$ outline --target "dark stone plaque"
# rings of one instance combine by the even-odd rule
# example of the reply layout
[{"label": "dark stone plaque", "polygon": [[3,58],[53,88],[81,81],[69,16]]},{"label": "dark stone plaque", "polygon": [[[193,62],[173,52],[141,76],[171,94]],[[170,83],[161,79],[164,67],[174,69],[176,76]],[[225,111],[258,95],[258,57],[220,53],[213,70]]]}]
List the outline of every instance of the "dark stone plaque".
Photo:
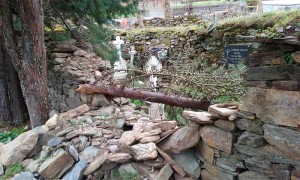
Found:
[{"label": "dark stone plaque", "polygon": [[251,45],[245,44],[228,44],[230,45],[226,45],[224,49],[224,57],[227,63],[232,64],[236,64],[243,63],[247,64],[248,58],[252,50]]}]

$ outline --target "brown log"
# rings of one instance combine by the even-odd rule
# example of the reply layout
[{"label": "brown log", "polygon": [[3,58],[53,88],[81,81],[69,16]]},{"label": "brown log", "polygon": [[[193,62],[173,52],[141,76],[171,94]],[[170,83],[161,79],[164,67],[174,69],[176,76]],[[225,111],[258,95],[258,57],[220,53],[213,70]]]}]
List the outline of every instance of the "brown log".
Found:
[{"label": "brown log", "polygon": [[78,89],[76,89],[76,91],[82,93],[91,95],[96,94],[103,94],[115,97],[120,97],[136,99],[153,102],[166,104],[168,105],[181,107],[194,109],[198,109],[207,110],[210,104],[210,102],[204,101],[197,101],[189,98],[176,96],[172,95],[167,95],[157,92],[151,92],[132,89],[128,88],[124,88],[124,89],[114,86],[99,86],[84,84],[86,85],[80,85]]}]

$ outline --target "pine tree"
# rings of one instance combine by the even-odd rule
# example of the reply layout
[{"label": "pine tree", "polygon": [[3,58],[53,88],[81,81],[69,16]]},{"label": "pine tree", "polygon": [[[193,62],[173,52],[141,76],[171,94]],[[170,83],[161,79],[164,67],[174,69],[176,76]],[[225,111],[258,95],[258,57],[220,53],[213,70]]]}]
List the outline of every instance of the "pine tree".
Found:
[{"label": "pine tree", "polygon": [[[56,23],[63,23],[66,27],[71,33],[72,37],[80,41],[86,41],[90,42],[94,45],[96,53],[106,59],[112,60],[116,58],[114,55],[114,50],[109,47],[106,42],[112,38],[113,34],[110,30],[103,25],[116,17],[125,17],[134,14],[138,12],[138,4],[140,0],[50,0],[48,4],[45,7],[46,14],[45,21],[46,26]],[[70,20],[75,24],[71,27],[65,20]],[[87,27],[88,31],[87,29],[82,30],[82,27]]]}]

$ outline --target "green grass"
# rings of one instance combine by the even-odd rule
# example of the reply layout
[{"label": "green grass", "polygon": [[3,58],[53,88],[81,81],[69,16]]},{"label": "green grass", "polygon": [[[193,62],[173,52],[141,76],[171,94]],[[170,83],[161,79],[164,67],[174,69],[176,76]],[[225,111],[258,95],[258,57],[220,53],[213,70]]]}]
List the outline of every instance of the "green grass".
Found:
[{"label": "green grass", "polygon": [[9,179],[15,175],[25,170],[25,169],[21,163],[16,163],[7,167],[5,173],[1,178],[3,180]]},{"label": "green grass", "polygon": [[223,19],[224,20],[219,21],[217,27],[220,29],[227,29],[227,31],[231,31],[232,29],[243,28],[255,27],[260,28],[264,28],[271,27],[275,28],[283,26],[285,26],[290,23],[294,23],[299,22],[300,18],[300,10],[296,10],[292,11],[280,11],[264,13],[263,15],[252,15],[240,17]]},{"label": "green grass", "polygon": [[[204,33],[208,25],[210,25],[209,23],[205,21],[201,21],[199,25],[182,26],[166,27],[153,27],[141,28],[137,28],[130,30],[116,30],[117,34],[124,34],[122,33],[133,35],[139,35],[152,33],[157,34],[172,33],[184,33],[191,30],[203,32]],[[185,34],[181,34],[183,35]]]}]

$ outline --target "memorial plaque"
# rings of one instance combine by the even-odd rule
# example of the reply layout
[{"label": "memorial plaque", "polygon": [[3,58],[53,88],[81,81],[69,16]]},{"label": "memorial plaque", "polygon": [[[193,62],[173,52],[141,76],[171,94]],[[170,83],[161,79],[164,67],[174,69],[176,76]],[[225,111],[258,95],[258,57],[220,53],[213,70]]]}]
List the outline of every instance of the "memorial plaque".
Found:
[{"label": "memorial plaque", "polygon": [[243,44],[228,44],[230,45],[226,45],[224,49],[224,57],[227,63],[232,64],[246,63],[247,64],[248,59],[251,52],[251,45]]}]

